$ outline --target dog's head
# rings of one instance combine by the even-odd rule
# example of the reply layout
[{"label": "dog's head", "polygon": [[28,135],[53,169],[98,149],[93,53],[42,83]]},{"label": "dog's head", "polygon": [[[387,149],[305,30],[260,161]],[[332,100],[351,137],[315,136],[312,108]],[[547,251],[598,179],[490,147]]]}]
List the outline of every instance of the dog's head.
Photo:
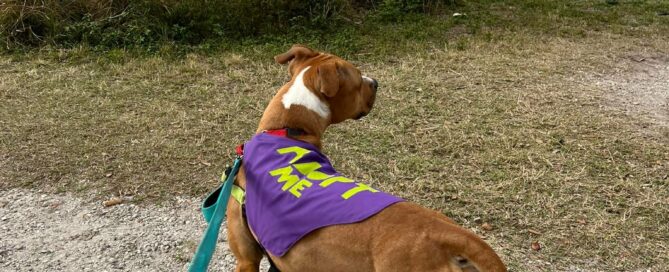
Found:
[{"label": "dog's head", "polygon": [[328,119],[330,124],[338,123],[348,119],[359,119],[370,112],[374,103],[378,84],[376,80],[362,75],[360,71],[350,63],[334,55],[318,52],[302,45],[294,45],[291,49],[282,54],[275,56],[275,60],[281,64],[289,63],[289,72],[292,78],[292,85],[288,91],[283,97],[283,105],[287,108],[294,104],[300,105],[316,112],[322,117]]}]

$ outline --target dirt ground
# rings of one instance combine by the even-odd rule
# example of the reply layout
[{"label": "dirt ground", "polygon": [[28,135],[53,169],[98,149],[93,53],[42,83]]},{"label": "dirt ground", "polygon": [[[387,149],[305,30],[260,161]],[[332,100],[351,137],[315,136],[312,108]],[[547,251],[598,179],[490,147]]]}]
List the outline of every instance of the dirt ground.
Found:
[{"label": "dirt ground", "polygon": [[622,109],[626,114],[637,118],[645,123],[650,123],[650,130],[661,128],[665,129],[669,127],[669,56],[651,55],[634,55],[628,57],[622,64],[619,72],[599,77],[594,77],[596,85],[606,91],[610,103],[606,106]]},{"label": "dirt ground", "polygon": [[[82,199],[65,194],[57,195],[20,189],[0,190],[0,228],[2,232],[0,243],[0,271],[186,271],[190,259],[205,228],[205,224],[199,213],[199,200],[180,198],[165,206],[124,204],[106,207],[99,201]],[[223,226],[216,253],[210,266],[210,271],[232,271],[234,267],[234,259],[227,246],[225,226]]]}]

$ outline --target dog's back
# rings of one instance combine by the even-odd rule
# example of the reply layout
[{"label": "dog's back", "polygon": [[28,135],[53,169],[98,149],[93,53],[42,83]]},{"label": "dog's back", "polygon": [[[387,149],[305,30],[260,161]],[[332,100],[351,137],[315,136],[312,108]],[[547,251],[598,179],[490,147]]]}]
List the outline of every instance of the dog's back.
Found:
[{"label": "dog's back", "polygon": [[280,258],[273,258],[278,266],[288,271],[506,271],[504,264],[489,246],[475,234],[457,225],[441,214],[412,203],[403,202],[392,205],[376,215],[360,223],[334,226],[321,229],[310,234],[293,247],[289,253]]}]

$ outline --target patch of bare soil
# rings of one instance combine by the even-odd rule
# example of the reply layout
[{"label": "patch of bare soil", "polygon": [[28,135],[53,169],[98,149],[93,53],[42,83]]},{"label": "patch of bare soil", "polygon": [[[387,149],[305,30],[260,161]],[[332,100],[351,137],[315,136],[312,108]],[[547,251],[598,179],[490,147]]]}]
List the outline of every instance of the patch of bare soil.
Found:
[{"label": "patch of bare soil", "polygon": [[[140,206],[125,202],[106,207],[99,202],[77,198],[70,195],[56,195],[20,189],[0,190],[0,271],[186,271],[190,260],[206,226],[199,212],[200,199],[178,198],[171,203],[163,206],[150,205]],[[211,262],[209,271],[233,271],[235,262],[227,243],[225,226],[222,226],[218,247],[215,255]],[[263,267],[265,272],[268,264],[264,262]]]},{"label": "patch of bare soil", "polygon": [[605,91],[605,97],[608,103],[607,104],[613,108],[622,110],[625,114],[639,119],[643,127],[653,130],[656,128],[663,129],[669,128],[669,56],[645,56],[638,55],[626,57],[620,64],[620,68],[611,74],[602,76],[594,83]]}]

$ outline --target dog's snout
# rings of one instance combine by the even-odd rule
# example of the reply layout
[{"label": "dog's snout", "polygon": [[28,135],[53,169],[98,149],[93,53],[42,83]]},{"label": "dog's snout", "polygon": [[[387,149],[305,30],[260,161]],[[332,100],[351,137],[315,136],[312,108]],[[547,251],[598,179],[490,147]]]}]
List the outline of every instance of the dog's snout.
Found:
[{"label": "dog's snout", "polygon": [[372,85],[375,92],[378,88],[378,81],[372,78]]}]

